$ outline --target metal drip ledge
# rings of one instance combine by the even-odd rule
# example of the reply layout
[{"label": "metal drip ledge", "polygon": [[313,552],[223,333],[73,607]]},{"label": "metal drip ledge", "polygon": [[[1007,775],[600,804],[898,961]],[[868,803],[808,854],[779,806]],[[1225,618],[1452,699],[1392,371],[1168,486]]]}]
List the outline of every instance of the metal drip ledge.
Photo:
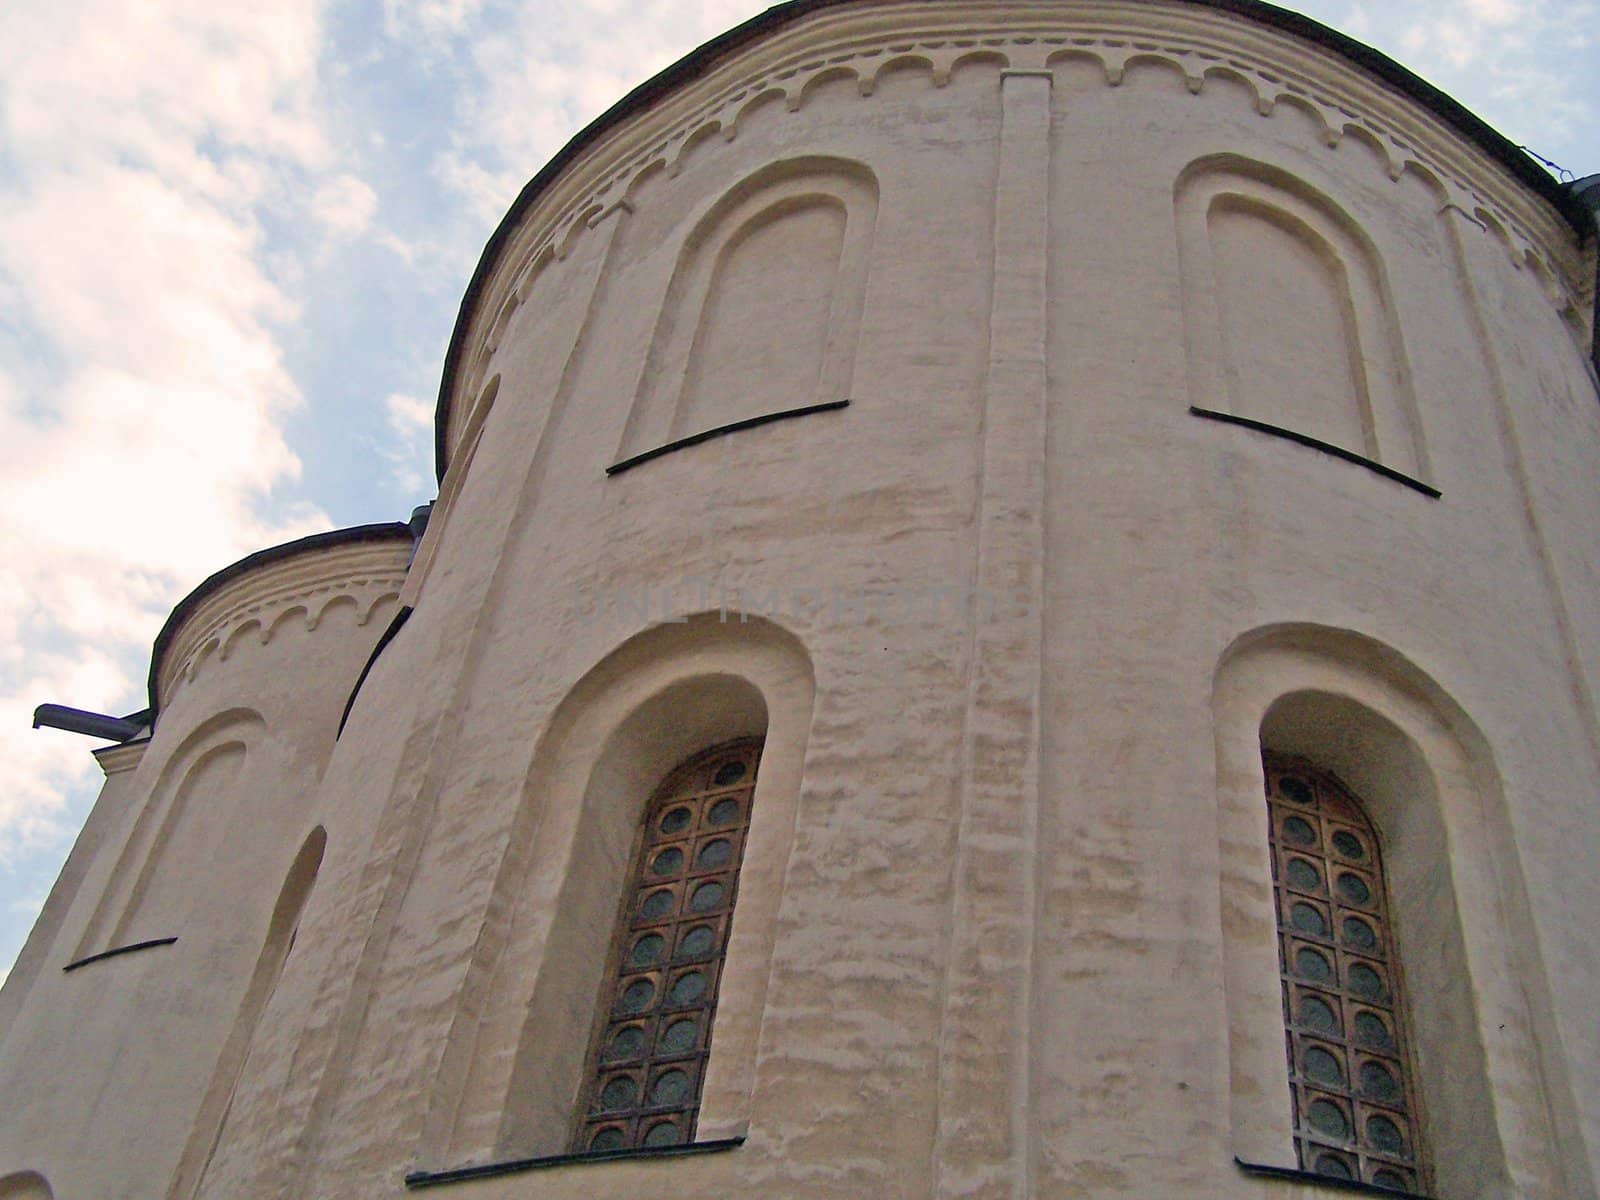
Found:
[{"label": "metal drip ledge", "polygon": [[63,972],[70,972],[93,963],[135,952],[173,944],[179,939],[175,936],[148,940],[116,947],[78,959],[63,966]]},{"label": "metal drip ledge", "polygon": [[606,475],[612,476],[674,451],[734,432],[774,422],[848,407],[850,399],[841,399],[797,408],[762,414],[720,426],[681,438],[620,461],[606,468]]},{"label": "metal drip ledge", "polygon": [[745,1137],[740,1137],[659,1147],[645,1147],[569,1153],[455,1168],[436,1172],[413,1172],[406,1175],[404,1181],[406,1188],[415,1189],[569,1165],[681,1157],[734,1150],[745,1143]]},{"label": "metal drip ledge", "polygon": [[1246,1174],[1278,1179],[1299,1184],[1307,1184],[1327,1189],[1401,1200],[1433,1200],[1426,1195],[1386,1187],[1366,1182],[1341,1179],[1295,1168],[1287,1168],[1247,1162],[1236,1157],[1233,1162]]},{"label": "metal drip ledge", "polygon": [[1217,421],[1238,425],[1271,435],[1284,438],[1356,464],[1435,499],[1441,498],[1441,492],[1432,486],[1376,461],[1339,446],[1328,443],[1293,430],[1252,419],[1191,405],[1189,412],[1194,415]]}]

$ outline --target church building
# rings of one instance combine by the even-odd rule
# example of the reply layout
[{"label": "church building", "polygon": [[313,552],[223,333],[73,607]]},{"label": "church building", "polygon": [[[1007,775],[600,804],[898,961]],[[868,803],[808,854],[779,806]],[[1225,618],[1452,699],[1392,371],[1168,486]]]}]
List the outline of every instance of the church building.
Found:
[{"label": "church building", "polygon": [[343,529],[264,550],[219,571],[176,607],[152,649],[148,711],[112,721],[52,708],[39,719],[105,731],[104,789],[0,996],[0,1200],[621,1200],[654,1195],[777,1200],[1319,1200],[1356,1194],[1460,1200],[1600,1200],[1600,379],[1596,373],[1597,178],[1562,185],[1463,107],[1371,48],[1255,0],[790,0],[709,42],[621,99],[538,171],[489,240],[460,309],[438,393],[438,499],[410,522]]}]

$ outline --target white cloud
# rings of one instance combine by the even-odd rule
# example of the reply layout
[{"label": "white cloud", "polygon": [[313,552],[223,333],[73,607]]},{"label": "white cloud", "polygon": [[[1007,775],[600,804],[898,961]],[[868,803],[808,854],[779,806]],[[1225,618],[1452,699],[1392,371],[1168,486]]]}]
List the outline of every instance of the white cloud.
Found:
[{"label": "white cloud", "polygon": [[31,921],[36,918],[43,906],[47,897],[43,895],[29,895],[12,900],[7,907],[10,913],[24,917]]},{"label": "white cloud", "polygon": [[0,142],[11,162],[0,182],[0,326],[26,331],[29,353],[0,358],[0,545],[0,754],[9,766],[0,801],[0,861],[65,836],[63,791],[90,788],[95,773],[82,738],[28,729],[32,705],[49,700],[102,710],[139,707],[150,640],[180,593],[240,554],[327,524],[305,508],[267,513],[265,499],[297,478],[299,464],[283,438],[283,422],[301,402],[278,339],[298,310],[268,268],[258,211],[302,193],[293,180],[312,181],[312,212],[335,229],[356,230],[370,221],[375,201],[350,175],[328,179],[333,157],[316,115],[320,15],[314,0],[247,6],[69,0],[9,7],[0,58]]},{"label": "white cloud", "polygon": [[484,0],[384,0],[383,6],[385,30],[391,37],[400,38],[418,36],[429,39],[462,33],[470,19],[483,8]]},{"label": "white cloud", "polygon": [[392,394],[385,399],[385,408],[392,444],[385,452],[391,463],[395,489],[402,494],[421,497],[431,481],[429,473],[433,446],[433,406],[410,395]]},{"label": "white cloud", "polygon": [[1487,25],[1496,26],[1509,24],[1522,18],[1525,13],[1525,6],[1515,0],[1465,0],[1465,9],[1475,19]]},{"label": "white cloud", "polygon": [[355,235],[364,232],[370,224],[377,208],[377,195],[369,185],[353,175],[345,174],[329,180],[319,187],[314,197],[313,208],[318,218],[331,229],[344,235]]},{"label": "white cloud", "polygon": [[1361,35],[1400,55],[1410,67],[1476,112],[1514,141],[1553,157],[1592,158],[1570,164],[1581,174],[1600,151],[1593,136],[1597,115],[1592,69],[1600,20],[1600,6],[1592,0],[1552,0],[1536,5],[1524,0],[1415,0],[1407,5],[1384,8],[1378,16],[1363,11]]},{"label": "white cloud", "polygon": [[433,426],[433,409],[426,403],[414,397],[400,394],[392,394],[386,398],[385,407],[391,427],[397,435],[409,438],[430,434]]},{"label": "white cloud", "polygon": [[434,164],[438,177],[465,197],[483,220],[491,222],[501,217],[521,187],[574,133],[640,83],[704,41],[767,7],[758,0],[601,0],[529,0],[470,45],[479,88],[467,96],[457,117],[455,145]]}]

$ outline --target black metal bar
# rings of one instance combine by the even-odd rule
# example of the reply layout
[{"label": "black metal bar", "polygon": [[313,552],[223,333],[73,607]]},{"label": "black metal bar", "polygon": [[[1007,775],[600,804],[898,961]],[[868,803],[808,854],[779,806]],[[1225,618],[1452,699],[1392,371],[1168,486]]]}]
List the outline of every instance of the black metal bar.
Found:
[{"label": "black metal bar", "polygon": [[329,547],[412,538],[412,531],[407,524],[392,522],[358,526],[319,533],[258,551],[214,573],[183,598],[172,611],[155,640],[147,683],[152,713],[159,713],[162,699],[157,694],[158,673],[167,649],[181,626],[199,604],[229,582],[260,567],[305,553]]},{"label": "black metal bar", "polygon": [[357,696],[380,655],[402,628],[413,611],[412,606],[403,606],[398,610],[387,629],[381,636],[360,672],[344,707],[336,733],[336,742],[340,736],[348,720]]},{"label": "black metal bar", "polygon": [[740,1137],[659,1147],[643,1147],[601,1151],[590,1151],[544,1156],[457,1168],[434,1172],[410,1172],[403,1178],[406,1188],[416,1189],[470,1180],[495,1177],[520,1172],[580,1164],[676,1157],[728,1151],[743,1145],[745,1138]]},{"label": "black metal bar", "polygon": [[1342,447],[1317,439],[1296,431],[1249,418],[1190,405],[1189,412],[1194,415],[1241,426],[1296,442],[1353,463],[1436,499],[1441,497],[1441,492],[1432,486],[1376,461]]},{"label": "black metal bar", "polygon": [[763,414],[727,424],[684,437],[623,460],[606,468],[607,476],[615,475],[663,455],[731,433],[777,421],[846,408],[850,403],[850,399],[842,399],[776,412]]},{"label": "black metal bar", "polygon": [[1318,1187],[1401,1200],[1433,1200],[1426,1195],[1360,1181],[1340,1179],[1295,1168],[1287,1168],[1249,1162],[1235,1157],[1234,1162],[1244,1173],[1256,1176],[1278,1179],[1299,1184],[1310,1184]]},{"label": "black metal bar", "polygon": [[147,949],[173,944],[179,939],[175,936],[148,940],[116,947],[70,962],[62,968],[63,972],[70,972],[95,962]]}]

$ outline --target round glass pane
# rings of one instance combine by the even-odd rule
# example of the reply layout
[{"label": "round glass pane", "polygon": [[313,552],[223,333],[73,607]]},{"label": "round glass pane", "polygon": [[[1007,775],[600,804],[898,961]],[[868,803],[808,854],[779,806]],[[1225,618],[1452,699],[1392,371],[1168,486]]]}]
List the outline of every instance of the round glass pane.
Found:
[{"label": "round glass pane", "polygon": [[1354,860],[1362,860],[1365,856],[1365,849],[1360,839],[1350,832],[1345,830],[1338,830],[1333,833],[1331,841],[1334,848],[1339,854]]},{"label": "round glass pane", "polygon": [[1373,1181],[1378,1186],[1402,1191],[1410,1189],[1410,1183],[1406,1178],[1397,1172],[1389,1169],[1381,1169],[1374,1174]]},{"label": "round glass pane", "polygon": [[1354,1176],[1348,1163],[1339,1156],[1327,1153],[1322,1153],[1316,1159],[1314,1165],[1314,1172],[1327,1177],[1345,1180],[1352,1180]]},{"label": "round glass pane", "polygon": [[1380,1063],[1369,1061],[1361,1065],[1359,1074],[1361,1091],[1367,1096],[1381,1100],[1393,1100],[1399,1096],[1400,1090],[1398,1082],[1393,1074]]},{"label": "round glass pane", "polygon": [[692,811],[686,807],[677,807],[668,811],[660,820],[658,828],[662,834],[671,835],[679,833],[688,827],[692,819]]},{"label": "round glass pane", "polygon": [[1343,1086],[1344,1081],[1343,1070],[1337,1058],[1330,1052],[1320,1047],[1312,1047],[1305,1052],[1303,1060],[1303,1068],[1306,1078],[1320,1083]]},{"label": "round glass pane", "polygon": [[1367,1119],[1365,1129],[1367,1142],[1373,1148],[1384,1153],[1400,1155],[1404,1153],[1405,1147],[1404,1138],[1397,1124],[1388,1117],[1381,1115],[1373,1115]]},{"label": "round glass pane", "polygon": [[681,849],[674,847],[669,847],[656,855],[652,862],[651,870],[658,876],[668,876],[677,874],[682,870],[684,855]]},{"label": "round glass pane", "polygon": [[646,1040],[643,1030],[636,1026],[628,1026],[616,1031],[607,1046],[605,1056],[608,1061],[621,1061],[636,1058],[643,1052]]},{"label": "round glass pane", "polygon": [[651,1091],[651,1101],[653,1105],[664,1106],[681,1104],[689,1095],[689,1079],[686,1073],[680,1070],[670,1070],[657,1077]]},{"label": "round glass pane", "polygon": [[1342,924],[1343,935],[1347,944],[1362,950],[1374,950],[1377,946],[1376,933],[1368,923],[1355,917],[1347,917]]},{"label": "round glass pane", "polygon": [[603,1128],[594,1134],[589,1143],[588,1148],[592,1151],[598,1151],[620,1149],[624,1143],[624,1134],[620,1128],[613,1126]]},{"label": "round glass pane", "polygon": [[725,867],[732,858],[732,846],[728,840],[720,838],[703,845],[698,853],[696,866],[698,870],[713,870]]},{"label": "round glass pane", "polygon": [[690,911],[703,912],[715,908],[723,900],[724,888],[721,883],[712,881],[705,883],[696,888],[690,899],[689,905]]},{"label": "round glass pane", "polygon": [[1306,948],[1301,948],[1296,955],[1295,963],[1298,974],[1304,978],[1319,982],[1330,982],[1333,977],[1333,972],[1327,958],[1313,950]]},{"label": "round glass pane", "polygon": [[689,931],[683,938],[679,950],[679,957],[686,958],[700,957],[710,952],[715,943],[715,933],[710,926],[697,926]]},{"label": "round glass pane", "polygon": [[1282,776],[1279,781],[1279,790],[1281,795],[1294,802],[1302,804],[1310,804],[1314,798],[1310,786],[1303,780],[1294,776]]},{"label": "round glass pane", "polygon": [[641,1012],[648,1007],[655,994],[655,987],[648,979],[638,979],[629,984],[623,991],[619,1006],[624,1012],[633,1013]]},{"label": "round glass pane", "polygon": [[644,1141],[645,1145],[653,1147],[675,1145],[680,1141],[680,1134],[676,1126],[670,1122],[661,1122],[648,1129]]},{"label": "round glass pane", "polygon": [[1301,1023],[1322,1032],[1338,1032],[1338,1018],[1330,1005],[1316,996],[1303,996],[1300,1002],[1299,1015]]},{"label": "round glass pane", "polygon": [[1326,1137],[1342,1140],[1349,1136],[1349,1124],[1343,1111],[1339,1106],[1328,1100],[1318,1099],[1312,1102],[1308,1111],[1308,1118],[1310,1126]]},{"label": "round glass pane", "polygon": [[668,1025],[658,1039],[658,1053],[683,1053],[693,1049],[696,1038],[696,1023],[691,1020],[679,1020]]},{"label": "round glass pane", "polygon": [[664,954],[666,945],[664,938],[658,934],[650,933],[638,939],[633,945],[630,955],[630,964],[636,967],[649,966],[659,961]]},{"label": "round glass pane", "polygon": [[611,1079],[603,1087],[599,1098],[601,1110],[614,1111],[628,1108],[634,1104],[637,1096],[637,1085],[631,1077],[619,1076]]},{"label": "round glass pane", "polygon": [[673,983],[670,993],[670,1003],[676,1006],[686,1006],[698,1002],[705,993],[707,985],[706,976],[696,971],[682,976]]},{"label": "round glass pane", "polygon": [[1346,873],[1339,876],[1337,882],[1337,891],[1342,898],[1353,904],[1366,904],[1371,898],[1370,890],[1362,879],[1352,874]]},{"label": "round glass pane", "polygon": [[674,897],[671,891],[661,890],[649,894],[641,905],[641,915],[645,918],[651,920],[659,919],[670,913],[674,904]]},{"label": "round glass pane", "polygon": [[706,822],[711,828],[722,828],[736,823],[740,815],[740,806],[737,800],[730,798],[725,798],[712,805],[707,814]]},{"label": "round glass pane", "polygon": [[1314,827],[1304,818],[1297,816],[1291,816],[1284,821],[1283,832],[1285,839],[1294,844],[1301,845],[1310,845],[1316,843],[1317,837]]},{"label": "round glass pane", "polygon": [[1383,996],[1384,988],[1381,976],[1372,968],[1364,964],[1359,963],[1352,966],[1349,971],[1349,987],[1354,994],[1363,999],[1374,1000]]},{"label": "round glass pane", "polygon": [[1295,929],[1318,936],[1326,936],[1328,932],[1326,920],[1320,911],[1310,904],[1300,902],[1292,905],[1290,912],[1291,924]]},{"label": "round glass pane", "polygon": [[713,778],[713,785],[718,786],[726,786],[736,783],[746,775],[746,767],[744,763],[739,761],[731,761],[725,763],[718,768]]},{"label": "round glass pane", "polygon": [[1311,863],[1303,859],[1291,858],[1287,862],[1286,874],[1291,885],[1302,890],[1310,891],[1318,889],[1321,885],[1321,875]]},{"label": "round glass pane", "polygon": [[1390,1031],[1381,1019],[1373,1013],[1363,1011],[1357,1013],[1354,1023],[1356,1039],[1362,1045],[1376,1049],[1390,1049],[1393,1043]]}]

